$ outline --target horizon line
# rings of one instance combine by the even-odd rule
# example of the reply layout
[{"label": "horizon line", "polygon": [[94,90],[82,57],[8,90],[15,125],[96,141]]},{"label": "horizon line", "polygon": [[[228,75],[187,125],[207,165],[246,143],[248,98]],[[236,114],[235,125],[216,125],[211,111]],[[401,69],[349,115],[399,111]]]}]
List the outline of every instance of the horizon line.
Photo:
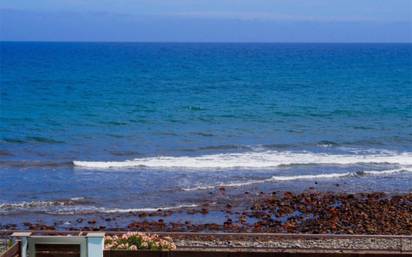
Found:
[{"label": "horizon line", "polygon": [[127,41],[93,40],[0,40],[0,43],[151,43],[156,44],[167,43],[188,44],[186,43],[205,44],[412,44],[412,41],[396,41],[392,42],[382,41],[135,41],[133,40]]}]

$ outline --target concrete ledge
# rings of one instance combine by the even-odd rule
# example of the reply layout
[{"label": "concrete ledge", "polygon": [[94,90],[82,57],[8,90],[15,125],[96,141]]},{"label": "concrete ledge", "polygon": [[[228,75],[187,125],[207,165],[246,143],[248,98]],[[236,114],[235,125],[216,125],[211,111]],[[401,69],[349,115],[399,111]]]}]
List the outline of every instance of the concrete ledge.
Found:
[{"label": "concrete ledge", "polygon": [[[364,254],[383,254],[408,255],[412,256],[412,235],[358,235],[314,234],[286,234],[264,233],[201,233],[179,232],[172,233],[162,232],[152,232],[164,236],[171,236],[178,248],[177,252],[201,252],[205,253],[209,252],[242,253],[330,253]],[[32,237],[41,236],[50,236],[71,238],[66,235],[78,236],[102,238],[102,233],[77,231],[69,232],[47,231],[30,231]],[[110,235],[127,233],[129,231],[108,231],[104,233]],[[0,231],[0,235],[11,235],[13,231]],[[118,250],[115,256],[121,256]],[[164,256],[173,256],[171,255],[161,255]]]}]

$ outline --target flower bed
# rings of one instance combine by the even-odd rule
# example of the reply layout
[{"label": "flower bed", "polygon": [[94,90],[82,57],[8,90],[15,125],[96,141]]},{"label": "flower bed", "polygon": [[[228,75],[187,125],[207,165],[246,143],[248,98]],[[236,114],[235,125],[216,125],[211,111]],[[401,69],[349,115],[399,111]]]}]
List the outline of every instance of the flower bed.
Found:
[{"label": "flower bed", "polygon": [[172,238],[168,237],[161,237],[155,234],[149,234],[137,232],[129,232],[120,236],[114,235],[116,236],[105,236],[105,250],[129,250],[133,251],[142,250],[166,251],[175,250],[176,246],[173,242]]}]

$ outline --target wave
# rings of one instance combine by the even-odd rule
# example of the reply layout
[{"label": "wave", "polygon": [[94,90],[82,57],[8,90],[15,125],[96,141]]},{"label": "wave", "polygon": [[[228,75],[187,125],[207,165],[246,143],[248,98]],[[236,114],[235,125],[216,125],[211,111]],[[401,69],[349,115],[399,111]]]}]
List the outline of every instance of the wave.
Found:
[{"label": "wave", "polygon": [[118,213],[143,212],[155,212],[159,210],[165,211],[166,210],[174,210],[188,208],[194,208],[199,206],[195,204],[183,204],[175,206],[171,206],[152,208],[129,208],[125,209],[119,208],[113,208],[97,207],[92,205],[88,205],[84,202],[84,198],[71,198],[73,199],[62,201],[40,201],[26,202],[14,203],[0,204],[0,214],[7,214],[19,212],[37,212],[50,214],[55,215],[83,215],[101,213]]},{"label": "wave", "polygon": [[198,207],[198,205],[194,204],[183,204],[181,205],[164,207],[152,208],[141,208],[123,209],[115,208],[109,209],[103,208],[99,208],[99,212],[106,213],[120,213],[139,212],[154,212],[160,210],[173,210],[187,208],[191,208]]},{"label": "wave", "polygon": [[348,173],[332,173],[328,174],[308,175],[286,176],[273,176],[269,178],[265,179],[255,180],[250,180],[243,182],[223,183],[216,185],[211,185],[199,186],[191,188],[185,188],[181,190],[186,191],[191,191],[202,190],[213,189],[219,187],[238,187],[264,183],[279,181],[302,180],[307,180],[330,178],[336,178],[349,176],[352,173],[346,172]]},{"label": "wave", "polygon": [[110,208],[91,206],[81,206],[65,207],[57,209],[47,210],[46,213],[56,215],[84,215],[100,213],[104,213],[108,214],[119,213],[117,214],[136,212],[155,212],[159,210],[165,211],[166,210],[174,210],[186,208],[193,208],[199,206],[195,204],[182,204],[182,205],[162,207],[152,208],[129,208],[125,209],[119,208]]},{"label": "wave", "polygon": [[412,170],[411,170],[404,168],[399,168],[401,169],[397,169],[383,170],[379,171],[375,170],[365,171],[356,172],[357,175],[384,175],[397,173],[404,172],[412,172]]},{"label": "wave", "polygon": [[244,145],[233,145],[227,144],[229,145],[220,145],[210,146],[200,147],[195,150],[211,150],[215,151],[222,150],[252,150],[252,147],[251,147]]},{"label": "wave", "polygon": [[338,147],[339,145],[339,144],[333,141],[325,140],[323,140],[319,142],[318,141],[317,146],[322,147],[328,148],[333,147]]},{"label": "wave", "polygon": [[37,143],[54,144],[61,144],[66,142],[59,140],[58,140],[51,138],[44,137],[38,136],[30,136],[32,137],[27,137],[28,142],[29,141],[32,141]]},{"label": "wave", "polygon": [[2,141],[6,143],[20,144],[29,143],[33,143],[52,144],[61,144],[65,143],[65,141],[53,139],[54,138],[50,138],[39,136],[30,136],[28,137],[23,138],[25,139],[17,138],[2,138],[1,142]]},{"label": "wave", "polygon": [[265,179],[255,180],[250,180],[243,182],[222,183],[215,185],[208,185],[198,186],[190,188],[183,188],[182,191],[193,191],[213,189],[220,187],[239,187],[258,184],[281,181],[306,180],[325,179],[333,179],[345,177],[355,177],[371,175],[377,176],[397,173],[404,172],[412,172],[412,170],[401,168],[397,169],[383,170],[378,171],[378,170],[361,171],[355,172],[330,173],[326,174],[305,175],[287,176],[273,176],[269,178]]},{"label": "wave", "polygon": [[147,167],[145,168],[169,168],[206,169],[226,169],[241,168],[245,169],[262,168],[270,168],[291,165],[320,164],[351,165],[364,163],[385,164],[412,165],[412,153],[408,152],[400,153],[387,151],[382,153],[346,154],[337,154],[317,153],[304,151],[300,152],[284,151],[253,151],[255,152],[233,153],[215,154],[196,156],[179,156],[181,157],[167,156],[149,157],[123,161],[110,161],[106,162],[100,161],[73,161],[73,165],[78,167],[103,169],[118,168]]},{"label": "wave", "polygon": [[33,167],[38,168],[49,168],[68,167],[72,167],[74,162],[66,161],[57,162],[53,161],[26,161],[22,160],[24,161],[0,161],[0,167],[11,168],[29,168]]},{"label": "wave", "polygon": [[0,157],[11,156],[13,156],[13,154],[5,150],[0,150]]},{"label": "wave", "polygon": [[85,204],[89,202],[83,197],[74,197],[74,198],[58,200],[48,201],[33,201],[29,202],[25,201],[16,203],[4,203],[0,204],[0,212],[3,211],[10,211],[34,209],[42,209],[50,207],[65,206],[70,206],[82,204]]}]

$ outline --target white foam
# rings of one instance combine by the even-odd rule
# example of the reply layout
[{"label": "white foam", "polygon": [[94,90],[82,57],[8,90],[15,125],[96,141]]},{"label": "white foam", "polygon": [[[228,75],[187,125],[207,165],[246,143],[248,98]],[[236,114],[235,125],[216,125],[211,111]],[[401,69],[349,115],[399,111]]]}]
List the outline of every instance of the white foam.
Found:
[{"label": "white foam", "polygon": [[51,214],[65,215],[82,214],[107,213],[118,213],[141,212],[154,212],[159,210],[172,210],[184,208],[193,208],[199,206],[195,204],[184,204],[175,206],[171,206],[152,208],[130,208],[126,209],[116,208],[110,208],[98,207],[91,205],[84,204],[84,197],[75,197],[67,200],[45,201],[20,202],[16,203],[6,203],[0,204],[0,213],[6,213],[18,211],[28,211],[43,212]]},{"label": "white foam", "polygon": [[382,170],[378,171],[376,170],[365,171],[361,172],[364,174],[371,175],[380,175],[391,174],[403,172],[412,172],[412,170],[404,168],[399,168],[401,169],[396,169]]},{"label": "white foam", "polygon": [[307,175],[287,176],[274,176],[269,179],[272,181],[280,181],[299,180],[304,180],[323,179],[334,178],[345,177],[351,175],[351,173],[350,172],[347,172],[343,173],[335,173],[323,174],[311,175]]},{"label": "white foam", "polygon": [[205,185],[181,189],[184,191],[193,191],[213,189],[220,187],[238,187],[251,185],[256,184],[268,183],[272,182],[281,181],[304,180],[327,179],[341,178],[343,177],[356,176],[360,174],[376,176],[389,175],[402,172],[412,172],[412,169],[400,168],[399,169],[379,170],[373,170],[358,172],[351,172],[333,173],[321,174],[307,175],[285,176],[273,176],[269,178],[265,179],[255,180],[250,180],[243,182],[226,183],[222,183],[215,185]]},{"label": "white foam", "polygon": [[0,204],[0,210],[8,210],[27,209],[34,209],[50,207],[59,206],[63,206],[74,205],[80,202],[81,203],[86,198],[80,197],[76,197],[65,200],[45,201],[33,201],[29,202],[25,201],[16,203],[4,203]]},{"label": "white foam", "polygon": [[86,168],[104,169],[119,168],[126,168],[139,167],[173,169],[179,168],[190,169],[229,169],[238,168],[242,169],[265,168],[271,168],[286,165],[313,164],[327,164],[348,165],[364,163],[382,163],[404,165],[412,165],[412,153],[408,152],[400,153],[388,151],[374,154],[335,154],[304,152],[280,151],[265,151],[261,152],[229,153],[197,156],[183,156],[179,157],[167,156],[149,157],[123,161],[111,161],[107,162],[99,161],[73,161],[74,166]]},{"label": "white foam", "polygon": [[165,210],[172,210],[186,208],[191,208],[198,207],[198,205],[194,204],[181,204],[183,205],[171,206],[167,207],[149,208],[139,208],[125,209],[121,209],[117,208],[109,209],[102,208],[101,207],[100,212],[107,213],[120,213],[139,212],[154,212],[159,210],[159,209],[164,211]]},{"label": "white foam", "polygon": [[255,180],[250,180],[243,182],[226,183],[222,183],[217,185],[211,185],[199,186],[191,188],[185,188],[181,190],[186,191],[192,191],[212,189],[219,187],[238,187],[250,185],[257,184],[272,182],[279,181],[302,180],[322,179],[343,177],[351,175],[352,174],[348,172],[346,173],[332,173],[326,174],[308,175],[286,176],[273,176],[269,178],[265,179]]},{"label": "white foam", "polygon": [[69,215],[81,214],[86,215],[84,214],[107,213],[118,213],[141,212],[155,212],[159,210],[165,211],[166,210],[173,210],[185,208],[191,208],[198,207],[198,205],[194,204],[183,204],[181,205],[164,207],[152,208],[129,208],[125,209],[119,208],[109,208],[90,206],[86,206],[71,208],[63,208],[56,210],[46,211],[50,214]]}]

